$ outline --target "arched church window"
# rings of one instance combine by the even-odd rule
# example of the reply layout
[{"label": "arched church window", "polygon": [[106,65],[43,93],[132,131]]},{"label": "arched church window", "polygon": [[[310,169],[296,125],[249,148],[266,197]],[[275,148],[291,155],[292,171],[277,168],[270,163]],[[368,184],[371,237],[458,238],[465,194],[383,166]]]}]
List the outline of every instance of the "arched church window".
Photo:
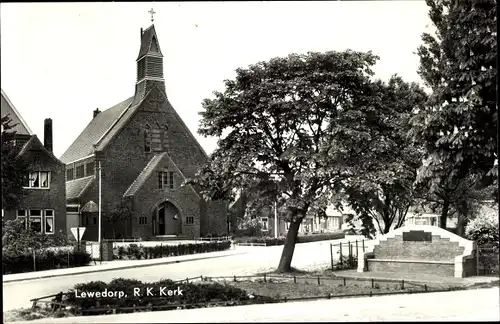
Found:
[{"label": "arched church window", "polygon": [[151,152],[152,136],[150,128],[149,130],[149,125],[146,125],[144,131],[144,148],[145,152]]}]

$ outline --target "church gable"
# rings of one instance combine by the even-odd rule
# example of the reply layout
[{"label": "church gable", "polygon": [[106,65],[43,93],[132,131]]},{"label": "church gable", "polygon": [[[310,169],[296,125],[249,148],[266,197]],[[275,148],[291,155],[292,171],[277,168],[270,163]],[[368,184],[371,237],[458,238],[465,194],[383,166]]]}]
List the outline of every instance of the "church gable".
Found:
[{"label": "church gable", "polygon": [[[141,190],[146,189],[149,191],[153,190],[162,191],[175,191],[180,189],[186,178],[182,172],[166,152],[155,154],[148,163],[124,194],[123,197],[131,197],[137,195]],[[195,194],[198,195],[190,185],[188,185]]]}]

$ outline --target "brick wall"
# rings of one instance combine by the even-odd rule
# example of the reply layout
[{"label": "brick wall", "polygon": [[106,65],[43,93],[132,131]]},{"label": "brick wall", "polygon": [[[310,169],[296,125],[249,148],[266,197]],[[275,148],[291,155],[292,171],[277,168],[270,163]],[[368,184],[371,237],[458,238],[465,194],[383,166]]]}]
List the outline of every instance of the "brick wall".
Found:
[{"label": "brick wall", "polygon": [[[27,195],[20,204],[19,209],[54,209],[55,232],[62,231],[68,235],[72,233],[67,233],[66,224],[66,198],[65,165],[53,159],[44,149],[42,144],[37,140],[23,156],[29,162],[34,171],[50,171],[50,189],[27,189]],[[15,219],[17,216],[17,210],[5,211],[4,219],[7,220]],[[37,156],[37,163],[33,162],[36,154]],[[44,220],[42,220],[42,226],[44,226]]]},{"label": "brick wall", "polygon": [[376,240],[370,249],[364,253],[360,253],[358,260],[358,272],[368,271],[381,272],[406,272],[427,274],[444,276],[463,277],[472,275],[476,269],[473,263],[475,250],[475,242],[467,240],[443,229],[434,226],[424,225],[409,225],[390,232]]},{"label": "brick wall", "polygon": [[454,263],[448,264],[419,263],[387,262],[379,262],[368,259],[368,271],[379,272],[395,272],[418,273],[434,275],[452,277],[454,276]]},{"label": "brick wall", "polygon": [[432,242],[425,242],[403,241],[402,235],[397,235],[393,238],[388,238],[387,241],[381,241],[379,245],[374,247],[374,254],[376,259],[407,259],[411,260],[413,259],[439,261],[445,261],[454,262],[455,257],[462,254],[464,251],[464,247],[460,247],[458,242],[450,242],[450,238],[443,238],[438,235],[432,235]]}]

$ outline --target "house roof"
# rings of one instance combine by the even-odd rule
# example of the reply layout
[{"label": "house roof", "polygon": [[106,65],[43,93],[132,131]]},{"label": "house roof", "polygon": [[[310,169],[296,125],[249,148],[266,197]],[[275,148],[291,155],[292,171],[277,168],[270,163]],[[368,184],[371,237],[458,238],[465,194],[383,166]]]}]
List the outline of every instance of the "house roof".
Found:
[{"label": "house roof", "polygon": [[69,199],[79,198],[84,191],[94,182],[95,178],[95,176],[88,176],[90,177],[86,177],[66,182],[66,198]]},{"label": "house roof", "polygon": [[94,145],[106,135],[117,120],[129,106],[134,97],[130,97],[114,106],[101,112],[95,117],[91,121],[87,126],[60,158],[66,164],[90,155],[94,153]]},{"label": "house roof", "polygon": [[22,156],[32,149],[40,150],[44,152],[52,159],[57,163],[60,164],[65,164],[55,156],[51,151],[47,150],[43,144],[41,142],[36,135],[32,135],[29,140],[25,143],[24,144],[18,154],[18,156]]},{"label": "house roof", "polygon": [[2,88],[1,91],[1,113],[2,117],[10,113],[10,109],[14,115],[10,117],[14,124],[18,124],[12,129],[18,134],[34,135],[33,133],[25,121],[22,116],[10,100]]},{"label": "house roof", "polygon": [[149,52],[153,38],[157,39],[156,40],[156,44],[158,49],[158,54],[162,55],[161,54],[161,51],[159,45],[158,39],[156,33],[154,25],[151,25],[151,26],[144,30],[141,37],[141,45],[139,53],[137,60],[138,60],[144,56]]}]

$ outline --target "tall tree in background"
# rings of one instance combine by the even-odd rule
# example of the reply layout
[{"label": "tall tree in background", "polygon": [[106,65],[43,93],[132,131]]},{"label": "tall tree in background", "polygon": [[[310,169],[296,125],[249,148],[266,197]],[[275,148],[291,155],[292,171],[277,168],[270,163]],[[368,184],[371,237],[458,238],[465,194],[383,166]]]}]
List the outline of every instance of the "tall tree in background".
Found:
[{"label": "tall tree in background", "polygon": [[25,161],[18,156],[19,151],[14,142],[16,132],[12,130],[15,126],[7,114],[6,116],[1,117],[2,132],[1,137],[1,151],[2,194],[2,208],[6,210],[17,209],[20,202],[26,194],[26,190],[23,189],[24,182],[29,173],[29,166],[26,161]]},{"label": "tall tree in background", "polygon": [[405,82],[398,76],[393,76],[387,84],[377,81],[378,91],[382,96],[382,104],[381,111],[384,115],[385,128],[381,134],[376,145],[372,146],[369,172],[357,174],[350,178],[346,186],[346,194],[348,203],[356,212],[363,225],[363,234],[371,237],[375,232],[386,234],[393,228],[400,228],[404,223],[407,212],[418,196],[414,184],[418,168],[422,165],[423,148],[413,144],[408,132],[410,127],[409,119],[422,109],[427,99],[427,95],[421,87],[414,83],[409,84]]},{"label": "tall tree in background", "polygon": [[[425,145],[427,152],[425,162],[419,173],[419,182],[428,182],[432,192],[444,192],[443,196],[450,196],[450,192],[459,187],[464,179],[479,178],[475,183],[476,188],[488,186],[498,178],[497,157],[497,107],[496,102],[497,48],[496,0],[483,0],[479,1],[467,0],[426,0],[430,10],[429,15],[436,29],[435,36],[425,32],[422,37],[423,43],[418,50],[420,61],[419,73],[432,92],[425,109],[412,120],[414,138]],[[451,202],[445,201],[443,211],[447,210]],[[446,215],[441,218],[446,222]]]},{"label": "tall tree in background", "polygon": [[373,54],[350,51],[340,52],[314,53],[277,58],[253,65],[246,69],[237,69],[236,80],[226,80],[224,93],[214,92],[215,99],[204,99],[200,135],[219,137],[218,147],[211,156],[210,163],[191,182],[200,185],[204,190],[205,197],[210,199],[227,198],[233,188],[245,190],[261,186],[262,191],[276,191],[272,196],[278,197],[283,214],[291,222],[277,271],[285,272],[290,270],[299,227],[314,202],[329,197],[339,191],[343,182],[352,175],[362,173],[369,158],[372,145],[376,145],[384,121],[381,115],[381,96],[370,80],[373,74],[370,68],[378,58]]}]

